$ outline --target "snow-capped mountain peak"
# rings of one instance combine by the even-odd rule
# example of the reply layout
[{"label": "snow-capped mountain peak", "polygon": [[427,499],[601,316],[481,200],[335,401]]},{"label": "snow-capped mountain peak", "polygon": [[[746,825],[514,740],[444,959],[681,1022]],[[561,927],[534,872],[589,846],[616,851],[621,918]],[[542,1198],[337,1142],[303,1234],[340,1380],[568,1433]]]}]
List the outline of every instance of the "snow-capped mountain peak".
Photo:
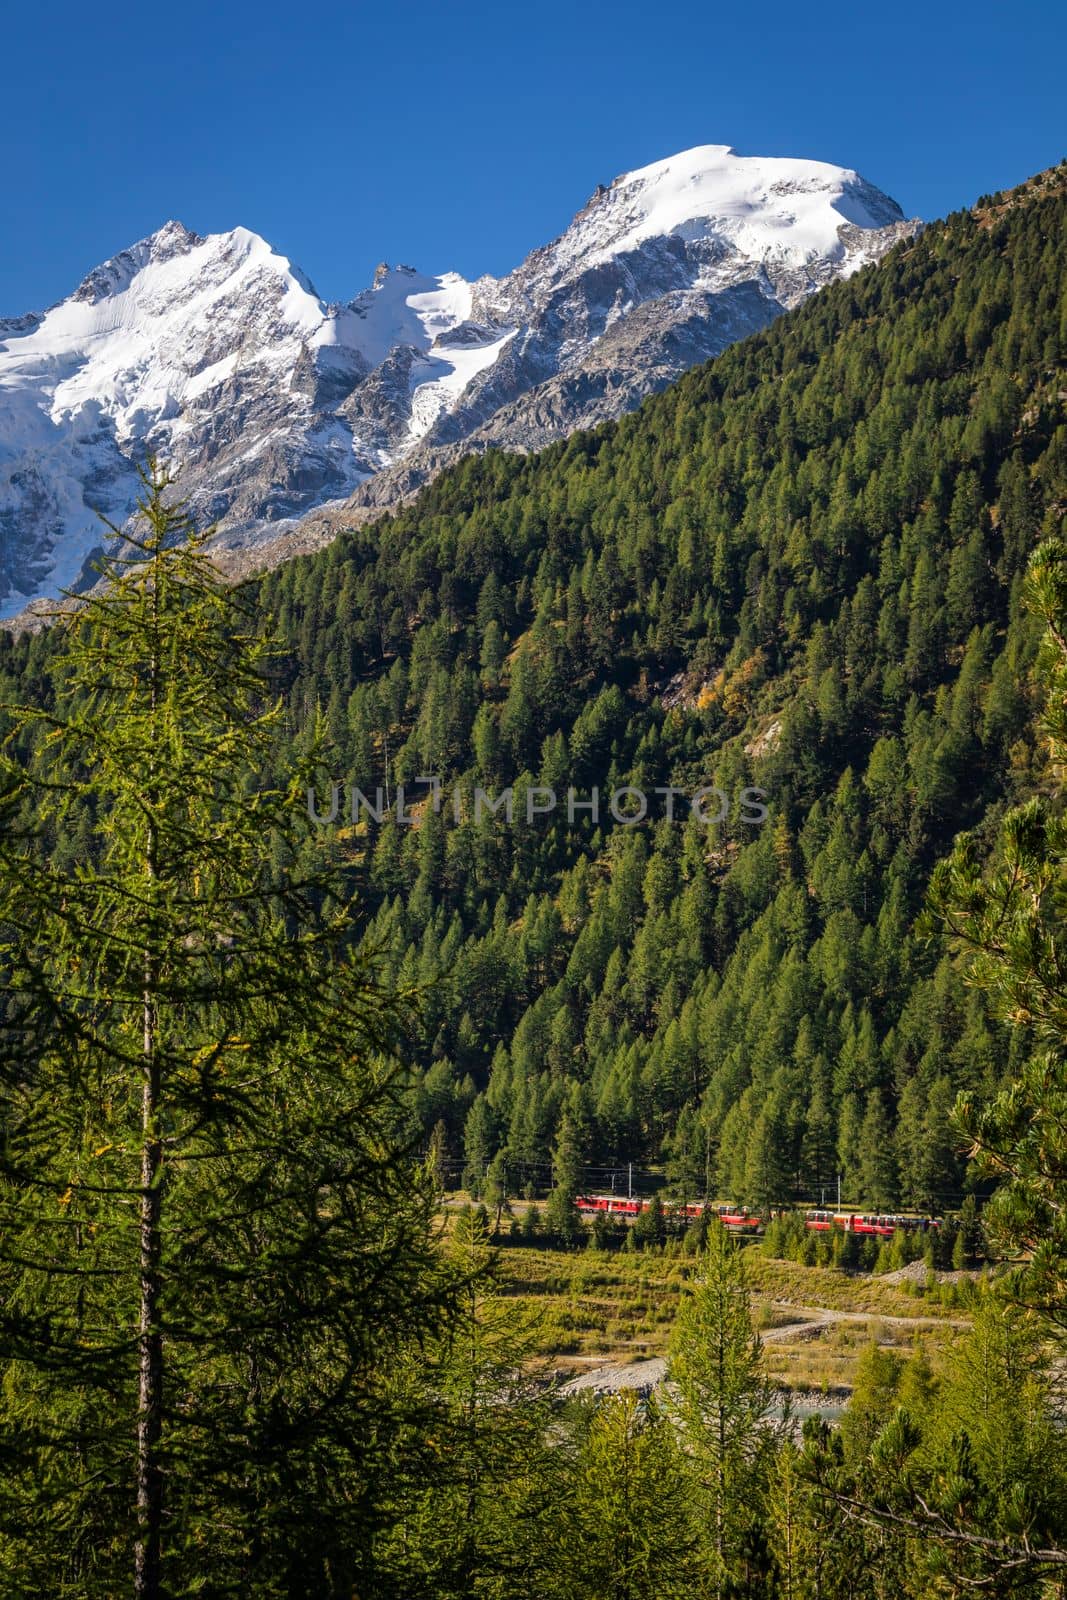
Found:
[{"label": "snow-capped mountain peak", "polygon": [[624,175],[597,190],[563,234],[501,279],[424,274],[412,267],[380,265],[370,286],[344,305],[326,305],[305,273],[246,227],[203,237],[174,220],[91,271],[69,298],[43,312],[0,321],[0,617],[84,580],[87,562],[102,540],[96,510],[121,523],[133,507],[137,465],[151,451],[174,462],[199,519],[217,522],[222,543],[271,542],[280,559],[293,521],[317,506],[349,496],[370,504],[390,504],[464,449],[533,447],[622,410],[829,281],[876,257],[910,229],[896,204],[853,172],[818,162],[739,156],[727,145],[705,145]]},{"label": "snow-capped mountain peak", "polygon": [[118,292],[128,285],[134,276],[151,262],[162,262],[180,254],[185,254],[204,241],[178,221],[172,219],[147,238],[140,241],[91,271],[83,280],[71,298],[77,301],[95,302]]},{"label": "snow-capped mountain peak", "polygon": [[[798,268],[814,256],[844,252],[837,232],[842,221],[873,230],[904,219],[899,207],[851,171],[817,161],[741,156],[728,145],[703,145],[621,176],[587,207],[597,240],[593,247],[593,260],[637,249],[649,238],[674,236],[693,241],[714,234],[753,260],[772,254]],[[577,242],[584,230],[571,230]]]},{"label": "snow-capped mountain peak", "polygon": [[706,269],[702,281],[714,288],[756,262],[782,273],[801,273],[810,264],[836,263],[852,270],[867,258],[849,239],[857,229],[877,233],[904,221],[898,205],[851,170],[811,160],[741,156],[729,145],[702,145],[617,177],[609,186],[600,185],[563,235],[532,258],[540,276],[554,283],[636,254],[649,245],[698,254]]}]

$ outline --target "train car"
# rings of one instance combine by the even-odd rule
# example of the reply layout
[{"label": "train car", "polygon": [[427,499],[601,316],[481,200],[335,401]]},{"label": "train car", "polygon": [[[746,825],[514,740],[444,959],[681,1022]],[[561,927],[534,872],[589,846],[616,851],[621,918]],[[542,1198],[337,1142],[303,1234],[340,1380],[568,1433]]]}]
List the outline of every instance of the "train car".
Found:
[{"label": "train car", "polygon": [[757,1215],[750,1214],[747,1208],[713,1208],[713,1214],[717,1215],[723,1226],[730,1232],[745,1235],[754,1235],[762,1232],[762,1219]]},{"label": "train car", "polygon": [[[839,1230],[865,1237],[889,1239],[899,1230],[925,1233],[941,1229],[941,1219],[917,1214],[863,1213],[857,1211],[822,1208],[805,1210],[803,1214],[805,1229],[828,1233]],[[664,1217],[696,1220],[708,1209],[731,1234],[757,1237],[763,1230],[762,1218],[745,1207],[721,1203],[708,1208],[700,1201],[682,1205],[664,1204]],[[608,1215],[632,1220],[650,1208],[650,1199],[627,1198],[614,1195],[589,1195],[578,1197],[576,1204],[580,1213],[587,1216]]]},{"label": "train car", "polygon": [[[649,1209],[651,1201],[647,1199],[624,1198],[611,1195],[578,1196],[576,1203],[579,1213],[590,1216],[607,1215],[632,1219]],[[726,1205],[710,1208],[729,1232],[741,1235],[756,1235],[763,1230],[760,1216],[750,1214],[749,1209]],[[705,1211],[704,1203],[696,1202],[678,1206],[664,1205],[664,1217],[682,1217],[692,1220],[698,1219]]]},{"label": "train car", "polygon": [[727,1229],[734,1232],[755,1232],[761,1230],[762,1222],[760,1217],[749,1212],[748,1208],[721,1204],[707,1207],[704,1202],[693,1202],[683,1205],[668,1207],[668,1215],[683,1216],[691,1220],[697,1220],[707,1211],[718,1218]]},{"label": "train car", "polygon": [[647,1202],[610,1195],[608,1196],[579,1196],[576,1201],[577,1209],[584,1215],[612,1215],[634,1217],[647,1207]]},{"label": "train car", "polygon": [[805,1226],[808,1231],[831,1232],[836,1224],[847,1227],[848,1219],[841,1215],[823,1210],[811,1210],[804,1213]]},{"label": "train car", "polygon": [[939,1218],[913,1214],[871,1214],[823,1209],[814,1209],[804,1212],[805,1227],[810,1231],[831,1232],[836,1228],[863,1236],[890,1238],[899,1230],[925,1232],[938,1230],[942,1224]]}]

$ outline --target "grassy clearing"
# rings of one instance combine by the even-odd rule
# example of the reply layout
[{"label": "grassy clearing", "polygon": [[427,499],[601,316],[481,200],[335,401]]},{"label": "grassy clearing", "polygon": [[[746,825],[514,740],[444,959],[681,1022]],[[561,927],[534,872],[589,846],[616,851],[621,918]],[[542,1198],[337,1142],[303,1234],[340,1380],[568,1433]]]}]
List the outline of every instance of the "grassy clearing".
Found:
[{"label": "grassy clearing", "polygon": [[831,1267],[805,1266],[794,1262],[766,1257],[754,1248],[747,1252],[748,1274],[754,1297],[774,1299],[789,1305],[812,1306],[850,1312],[868,1312],[905,1317],[955,1318],[964,1313],[944,1305],[938,1295],[917,1292],[915,1286],[889,1281],[883,1276],[864,1274],[849,1274]]},{"label": "grassy clearing", "polygon": [[[944,1309],[937,1297],[918,1294],[914,1286],[763,1257],[756,1248],[747,1250],[747,1260],[757,1324],[764,1335],[768,1370],[782,1384],[795,1389],[824,1391],[849,1387],[859,1353],[872,1341],[906,1350],[919,1341],[933,1358],[959,1333],[965,1314]],[[539,1353],[563,1366],[585,1367],[593,1358],[615,1362],[665,1355],[683,1285],[695,1270],[694,1258],[677,1254],[581,1251],[573,1254],[533,1248],[506,1248],[501,1251],[501,1282],[537,1326]]]},{"label": "grassy clearing", "polygon": [[964,1329],[943,1322],[916,1322],[911,1328],[872,1318],[853,1322],[828,1322],[815,1333],[786,1341],[765,1340],[764,1357],[768,1372],[784,1387],[799,1391],[827,1393],[851,1388],[857,1359],[874,1342],[884,1348],[893,1348],[906,1356],[921,1349],[934,1365],[952,1342],[962,1336]]},{"label": "grassy clearing", "polygon": [[614,1360],[664,1353],[682,1286],[693,1268],[690,1260],[585,1251],[575,1254],[533,1249],[507,1249],[501,1252],[502,1285],[537,1319],[540,1351],[549,1356],[597,1355],[610,1351]]}]

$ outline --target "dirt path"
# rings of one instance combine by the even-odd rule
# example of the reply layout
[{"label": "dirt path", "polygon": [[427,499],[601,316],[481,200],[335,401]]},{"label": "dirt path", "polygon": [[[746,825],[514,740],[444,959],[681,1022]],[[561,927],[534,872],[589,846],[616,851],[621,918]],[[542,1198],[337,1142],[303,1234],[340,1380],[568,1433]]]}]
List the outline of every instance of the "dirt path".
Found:
[{"label": "dirt path", "polygon": [[[915,1333],[935,1330],[949,1326],[961,1330],[971,1327],[969,1320],[956,1318],[893,1315],[876,1312],[846,1311],[829,1308],[799,1306],[783,1301],[769,1301],[769,1305],[776,1311],[796,1315],[797,1320],[759,1331],[761,1340],[766,1344],[818,1338],[835,1324],[878,1324],[883,1328]],[[564,1394],[618,1392],[632,1388],[649,1392],[664,1381],[667,1363],[664,1357],[646,1358],[622,1363],[603,1356],[586,1355],[574,1358],[590,1368],[565,1384],[562,1390]]]},{"label": "dirt path", "polygon": [[778,1342],[795,1338],[802,1339],[816,1336],[829,1326],[837,1323],[862,1324],[876,1322],[887,1327],[916,1331],[931,1331],[948,1326],[959,1329],[968,1329],[971,1325],[970,1319],[888,1314],[877,1311],[845,1311],[829,1308],[799,1306],[787,1301],[769,1301],[773,1309],[797,1314],[798,1320],[760,1331],[763,1343]]}]

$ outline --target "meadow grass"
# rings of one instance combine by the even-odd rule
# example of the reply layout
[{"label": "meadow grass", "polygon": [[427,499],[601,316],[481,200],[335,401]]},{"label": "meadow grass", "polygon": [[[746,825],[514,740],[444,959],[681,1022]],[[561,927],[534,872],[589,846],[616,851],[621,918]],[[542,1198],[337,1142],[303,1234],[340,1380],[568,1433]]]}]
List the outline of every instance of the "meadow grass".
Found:
[{"label": "meadow grass", "polygon": [[[908,1351],[919,1341],[933,1358],[959,1334],[966,1315],[945,1308],[937,1294],[923,1296],[913,1285],[765,1257],[757,1246],[745,1249],[756,1326],[764,1337],[766,1368],[784,1386],[804,1391],[848,1389],[860,1351],[872,1342]],[[543,1358],[586,1369],[595,1357],[611,1363],[666,1355],[679,1300],[687,1280],[697,1271],[697,1260],[678,1251],[604,1252],[586,1249],[572,1253],[533,1247],[504,1247],[499,1254],[500,1288],[514,1298],[537,1329],[537,1349]],[[811,1327],[822,1311],[831,1314],[822,1326]]]}]

